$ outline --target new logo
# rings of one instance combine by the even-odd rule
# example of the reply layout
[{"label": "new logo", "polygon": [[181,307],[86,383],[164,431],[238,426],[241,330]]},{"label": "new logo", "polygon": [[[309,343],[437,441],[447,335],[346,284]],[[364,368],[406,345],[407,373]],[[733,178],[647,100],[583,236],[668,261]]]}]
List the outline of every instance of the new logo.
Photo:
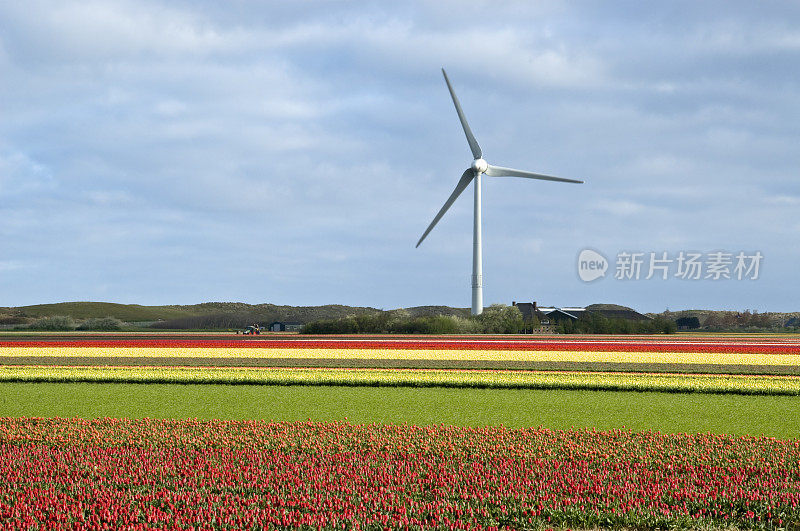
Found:
[{"label": "new logo", "polygon": [[605,276],[608,266],[608,260],[601,254],[591,249],[584,249],[579,253],[578,260],[578,274],[581,280],[585,282],[590,282]]}]

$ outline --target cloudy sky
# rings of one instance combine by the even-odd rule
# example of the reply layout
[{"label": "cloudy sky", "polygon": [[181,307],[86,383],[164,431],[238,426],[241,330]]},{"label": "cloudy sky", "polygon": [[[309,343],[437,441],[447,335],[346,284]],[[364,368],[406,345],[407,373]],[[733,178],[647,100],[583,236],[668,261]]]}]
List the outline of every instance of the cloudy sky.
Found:
[{"label": "cloudy sky", "polygon": [[[489,163],[586,180],[583,186],[508,178],[483,178],[484,303],[522,301],[561,306],[613,302],[652,312],[687,308],[800,310],[800,174],[798,72],[800,68],[800,6],[795,2],[486,1],[377,2],[40,1],[0,1],[0,307],[82,299],[144,304],[185,304],[212,301],[314,305],[334,303],[390,308],[437,304],[466,307],[470,304],[472,197],[468,189],[418,249],[413,247],[472,159],[440,72],[444,65]],[[647,277],[647,259],[639,280],[614,278],[620,252],[676,256],[681,252],[763,254],[758,279],[692,279]],[[605,277],[588,283],[578,277],[577,256],[586,247],[600,252],[610,263]]]}]

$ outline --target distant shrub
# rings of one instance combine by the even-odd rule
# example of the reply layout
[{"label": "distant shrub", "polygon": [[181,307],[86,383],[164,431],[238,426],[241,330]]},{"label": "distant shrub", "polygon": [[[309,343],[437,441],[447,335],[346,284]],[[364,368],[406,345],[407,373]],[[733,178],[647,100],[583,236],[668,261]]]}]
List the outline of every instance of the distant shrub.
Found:
[{"label": "distant shrub", "polygon": [[190,316],[156,322],[151,325],[151,328],[164,329],[231,329],[242,328],[256,323],[263,327],[267,326],[269,322],[264,320],[263,317],[250,313],[233,313],[229,314],[221,313],[206,315]]},{"label": "distant shrub", "polygon": [[458,328],[458,333],[463,334],[478,334],[483,333],[483,324],[477,320],[471,317],[452,316],[451,318]]},{"label": "distant shrub", "polygon": [[302,328],[301,333],[308,334],[356,334],[363,333],[380,334],[384,333],[403,334],[434,334],[438,335],[451,334],[500,333],[518,333],[523,326],[521,314],[517,308],[500,305],[493,305],[485,311],[483,316],[465,318],[448,315],[427,315],[412,317],[407,311],[403,310],[347,317],[342,319],[320,320],[308,323]]},{"label": "distant shrub", "polygon": [[576,321],[566,320],[559,323],[555,330],[559,333],[572,334],[671,334],[676,332],[677,326],[673,320],[660,317],[639,321],[633,321],[619,318],[611,319],[602,316],[594,312],[586,312]]},{"label": "distant shrub", "polygon": [[474,318],[482,325],[482,332],[489,334],[501,334],[518,333],[524,326],[522,314],[516,306],[509,306],[501,304],[493,304],[489,307],[484,309],[483,313]]},{"label": "distant shrub", "polygon": [[0,315],[0,325],[13,325],[24,324],[28,322],[27,318],[21,316],[11,315]]},{"label": "distant shrub", "polygon": [[106,317],[104,318],[91,318],[84,321],[77,327],[78,330],[95,331],[117,331],[122,329],[124,323],[120,320],[112,317]]},{"label": "distant shrub", "polygon": [[684,316],[686,317],[681,317],[675,320],[677,327],[681,328],[696,329],[700,327],[700,322],[698,316],[690,316],[692,317]]},{"label": "distant shrub", "polygon": [[397,323],[391,332],[411,334],[417,333],[424,334],[455,334],[460,333],[460,329],[454,318],[447,316],[440,315],[436,316],[422,316],[410,319],[406,321]]},{"label": "distant shrub", "polygon": [[[388,332],[390,328],[390,316],[386,313],[380,314],[370,314],[351,316],[339,319],[329,319],[314,321],[303,326],[300,333],[313,334],[346,334],[369,333],[384,333]],[[391,325],[394,326],[393,321]]]},{"label": "distant shrub", "polygon": [[33,330],[52,331],[70,331],[75,330],[76,326],[74,320],[68,316],[51,316],[38,319],[29,325],[29,329]]}]

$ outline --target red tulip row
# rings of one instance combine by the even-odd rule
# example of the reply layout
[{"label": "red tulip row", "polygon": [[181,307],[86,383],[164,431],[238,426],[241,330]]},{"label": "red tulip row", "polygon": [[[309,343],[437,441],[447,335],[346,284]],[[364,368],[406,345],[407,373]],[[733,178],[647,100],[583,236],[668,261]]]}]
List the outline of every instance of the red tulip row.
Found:
[{"label": "red tulip row", "polygon": [[671,352],[675,353],[690,352],[763,354],[800,354],[800,343],[788,341],[761,342],[741,341],[727,341],[624,340],[562,339],[532,340],[468,339],[428,339],[420,340],[394,339],[390,340],[372,339],[367,340],[349,339],[294,340],[276,339],[242,340],[228,339],[69,339],[47,340],[12,340],[0,341],[0,349],[11,347],[53,347],[190,348],[256,348],[279,349],[355,349],[456,350],[470,351],[481,350],[628,352]]},{"label": "red tulip row", "polygon": [[256,526],[306,526],[312,528],[513,528],[546,525],[593,527],[697,527],[703,525],[749,528],[777,528],[800,523],[800,441],[714,435],[668,435],[650,432],[484,428],[353,425],[342,423],[269,423],[260,421],[0,419],[0,525],[7,527],[144,528],[157,526],[209,528]]}]

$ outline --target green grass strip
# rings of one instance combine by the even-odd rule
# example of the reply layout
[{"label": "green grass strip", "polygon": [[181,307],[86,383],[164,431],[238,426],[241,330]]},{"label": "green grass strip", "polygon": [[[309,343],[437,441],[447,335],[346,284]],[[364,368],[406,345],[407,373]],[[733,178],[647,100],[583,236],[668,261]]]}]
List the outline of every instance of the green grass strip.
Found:
[{"label": "green grass strip", "polygon": [[229,384],[262,385],[302,385],[394,387],[441,387],[464,388],[532,389],[598,390],[621,391],[651,391],[681,393],[725,393],[755,395],[800,395],[800,376],[719,375],[715,374],[655,374],[638,373],[472,370],[296,368],[186,367],[131,367],[109,366],[105,367],[25,366],[1,366],[0,371],[0,382],[107,383]]}]

